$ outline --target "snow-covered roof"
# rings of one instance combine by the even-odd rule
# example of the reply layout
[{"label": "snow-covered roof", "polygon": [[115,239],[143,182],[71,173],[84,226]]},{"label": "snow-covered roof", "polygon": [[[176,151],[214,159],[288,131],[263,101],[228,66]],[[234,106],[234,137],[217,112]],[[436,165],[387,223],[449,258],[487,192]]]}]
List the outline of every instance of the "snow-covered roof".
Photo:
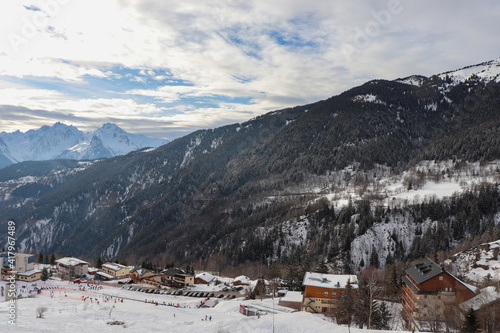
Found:
[{"label": "snow-covered roof", "polygon": [[197,278],[201,279],[209,283],[210,282],[215,279],[215,275],[214,277],[212,274],[205,272],[199,274],[197,274],[196,277]]},{"label": "snow-covered roof", "polygon": [[89,265],[89,263],[84,261],[77,258],[69,257],[65,257],[63,258],[55,260],[57,261],[55,262],[66,266],[70,266],[85,265]]},{"label": "snow-covered roof", "polygon": [[349,281],[353,289],[358,289],[358,281],[356,275],[343,275],[327,274],[311,272],[306,272],[303,282],[303,286],[310,286],[326,288],[345,288],[345,287]]},{"label": "snow-covered roof", "polygon": [[237,281],[241,281],[239,282],[244,283],[248,284],[252,281],[251,280],[249,277],[242,275],[240,276],[239,276],[235,278],[234,277],[233,283]]},{"label": "snow-covered roof", "polygon": [[95,274],[106,278],[109,279],[113,279],[116,277],[109,274],[105,273],[101,271],[98,272],[95,273]]},{"label": "snow-covered roof", "polygon": [[25,272],[19,273],[17,273],[17,275],[24,276],[30,276],[34,274],[41,273],[41,271],[39,270],[30,270]]},{"label": "snow-covered roof", "polygon": [[287,291],[286,295],[281,298],[281,301],[292,302],[302,302],[303,298],[303,294],[301,292],[295,291]]},{"label": "snow-covered roof", "polygon": [[463,281],[459,279],[450,273],[448,271],[448,274],[458,281],[460,283],[465,286],[465,287],[471,291],[476,294],[480,291],[479,288],[476,287],[466,283]]},{"label": "snow-covered roof", "polygon": [[118,271],[124,268],[128,268],[129,267],[125,266],[115,263],[106,263],[101,266],[111,270]]}]

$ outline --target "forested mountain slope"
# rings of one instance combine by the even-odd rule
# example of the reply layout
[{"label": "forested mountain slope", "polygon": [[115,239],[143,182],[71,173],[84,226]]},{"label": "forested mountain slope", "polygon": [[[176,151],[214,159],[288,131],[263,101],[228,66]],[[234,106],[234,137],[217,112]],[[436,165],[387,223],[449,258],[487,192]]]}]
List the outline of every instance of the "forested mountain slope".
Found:
[{"label": "forested mountain slope", "polygon": [[[254,261],[288,260],[292,256],[313,259],[325,257],[350,271],[377,259],[380,266],[391,260],[405,260],[438,250],[446,249],[499,225],[498,179],[500,99],[499,61],[495,60],[463,69],[429,77],[416,76],[392,81],[375,80],[320,102],[272,112],[240,124],[234,124],[210,130],[200,130],[153,150],[149,149],[84,165],[67,162],[68,168],[34,173],[15,173],[25,165],[14,165],[0,171],[0,219],[2,224],[11,219],[16,221],[18,242],[22,250],[53,252],[92,257],[99,255],[136,260],[159,257],[165,253],[182,263],[217,257],[220,265]],[[396,182],[406,190],[421,190],[431,181],[435,183],[443,181],[460,185],[460,193],[449,199],[428,197],[406,202],[392,201]],[[432,169],[428,161],[440,162],[438,169]],[[440,232],[446,232],[447,237],[438,237]],[[490,201],[484,204],[485,192]]]}]

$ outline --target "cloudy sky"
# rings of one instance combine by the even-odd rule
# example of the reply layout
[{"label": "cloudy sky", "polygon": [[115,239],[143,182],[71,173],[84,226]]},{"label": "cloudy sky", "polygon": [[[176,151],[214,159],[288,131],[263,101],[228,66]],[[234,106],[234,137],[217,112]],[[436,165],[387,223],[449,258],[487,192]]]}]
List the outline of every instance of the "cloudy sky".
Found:
[{"label": "cloudy sky", "polygon": [[155,137],[172,139],[201,128],[209,128],[247,120],[257,115],[281,108],[309,103],[324,99],[375,78],[394,79],[414,74],[431,75],[500,57],[498,37],[500,30],[500,1],[420,0],[343,1],[339,0],[115,0],[60,0],[16,1],[0,2],[0,115],[0,131],[25,131],[60,121],[85,131],[93,130],[107,122],[113,122],[127,131]]}]

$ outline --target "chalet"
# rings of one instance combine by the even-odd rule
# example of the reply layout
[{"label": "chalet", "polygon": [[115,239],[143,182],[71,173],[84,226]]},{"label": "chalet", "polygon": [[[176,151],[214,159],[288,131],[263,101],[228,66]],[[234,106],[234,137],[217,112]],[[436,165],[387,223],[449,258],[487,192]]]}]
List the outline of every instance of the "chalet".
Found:
[{"label": "chalet", "polygon": [[249,277],[242,275],[237,277],[232,281],[233,286],[236,286],[241,285],[246,286],[251,284],[251,280]]},{"label": "chalet", "polygon": [[409,329],[419,331],[432,329],[431,324],[436,330],[440,324],[438,323],[445,320],[446,313],[446,309],[450,308],[450,304],[459,304],[475,296],[478,288],[468,285],[446,271],[445,269],[428,258],[405,270],[406,274],[403,278],[403,302],[402,300],[403,309],[402,313]]},{"label": "chalet", "polygon": [[211,282],[215,280],[215,276],[212,275],[212,274],[205,272],[198,274],[195,277],[195,283],[198,284],[207,284],[207,285]]},{"label": "chalet", "polygon": [[66,257],[56,260],[57,270],[61,275],[62,279],[71,279],[83,276],[88,273],[88,269],[89,263],[79,259],[70,257]]},{"label": "chalet", "polygon": [[112,276],[117,279],[120,279],[125,278],[129,275],[130,271],[130,268],[126,266],[116,263],[104,263],[101,268],[103,272]]},{"label": "chalet", "polygon": [[170,268],[161,272],[161,284],[177,287],[181,287],[189,285],[191,286],[194,285],[194,276],[187,274],[182,270],[178,268]]},{"label": "chalet", "polygon": [[158,287],[161,285],[162,285],[162,279],[161,275],[152,275],[143,278],[143,283],[149,285],[155,286]]},{"label": "chalet", "polygon": [[40,279],[42,274],[42,271],[38,270],[31,270],[29,271],[24,272],[20,273],[17,273],[16,276],[19,281],[32,282]]},{"label": "chalet", "polygon": [[151,277],[155,275],[154,273],[149,270],[144,268],[136,267],[130,271],[129,278],[135,283],[142,283],[145,278]]},{"label": "chalet", "polygon": [[347,285],[350,284],[355,294],[358,288],[358,281],[356,275],[343,275],[327,274],[311,272],[306,272],[303,282],[305,288],[303,296],[302,309],[303,311],[312,312],[327,312],[335,310],[338,302]]}]

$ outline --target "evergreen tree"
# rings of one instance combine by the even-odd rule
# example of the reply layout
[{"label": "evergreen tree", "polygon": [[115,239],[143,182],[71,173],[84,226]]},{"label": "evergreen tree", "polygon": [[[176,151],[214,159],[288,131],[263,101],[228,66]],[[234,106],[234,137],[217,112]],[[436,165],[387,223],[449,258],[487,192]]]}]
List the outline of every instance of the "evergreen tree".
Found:
[{"label": "evergreen tree", "polygon": [[306,272],[310,272],[312,269],[311,265],[309,261],[309,260],[306,259],[302,262],[301,267],[301,279],[302,279]]},{"label": "evergreen tree", "polygon": [[316,272],[326,274],[328,274],[329,270],[327,265],[325,259],[322,258],[319,262],[317,266],[316,267]]},{"label": "evergreen tree", "polygon": [[49,262],[49,258],[48,255],[46,255],[43,261],[43,264],[49,264],[50,260]]},{"label": "evergreen tree", "polygon": [[56,258],[54,253],[53,252],[50,258],[50,265],[54,266],[56,263]]},{"label": "evergreen tree", "polygon": [[50,277],[48,269],[45,266],[42,270],[41,276],[41,280],[45,282],[47,279],[48,281],[49,275]]},{"label": "evergreen tree", "polygon": [[396,266],[393,265],[389,277],[386,282],[386,295],[392,299],[393,300],[398,300],[401,296],[401,287],[400,278],[396,270]]},{"label": "evergreen tree", "polygon": [[279,265],[275,262],[273,262],[270,267],[268,272],[268,276],[269,280],[275,281],[281,278],[281,271]]},{"label": "evergreen tree", "polygon": [[474,333],[478,332],[480,328],[478,320],[474,310],[471,307],[466,314],[465,319],[462,325],[461,329],[461,333]]},{"label": "evergreen tree", "polygon": [[328,260],[331,262],[338,256],[339,252],[339,246],[337,241],[335,240],[337,239],[333,239],[333,240],[331,243],[328,253]]},{"label": "evergreen tree", "polygon": [[296,259],[292,259],[285,272],[284,279],[284,283],[288,290],[295,291],[300,290],[302,279],[304,277],[300,278],[299,277],[299,271],[298,266],[295,260]]},{"label": "evergreen tree", "polygon": [[355,311],[355,296],[351,285],[349,280],[346,286],[340,297],[337,309],[336,319],[338,324],[347,324],[350,328]]},{"label": "evergreen tree", "polygon": [[43,264],[44,257],[42,251],[39,255],[37,263],[38,262],[39,264]]},{"label": "evergreen tree", "polygon": [[99,255],[96,261],[96,268],[102,268],[103,262],[103,261],[100,255]]},{"label": "evergreen tree", "polygon": [[390,328],[389,323],[392,317],[388,308],[385,302],[381,302],[374,317],[373,323],[372,326],[373,329],[382,330],[389,330]]},{"label": "evergreen tree", "polygon": [[376,268],[378,268],[380,267],[380,263],[379,258],[377,251],[374,246],[372,246],[370,258],[370,266],[372,266]]}]

